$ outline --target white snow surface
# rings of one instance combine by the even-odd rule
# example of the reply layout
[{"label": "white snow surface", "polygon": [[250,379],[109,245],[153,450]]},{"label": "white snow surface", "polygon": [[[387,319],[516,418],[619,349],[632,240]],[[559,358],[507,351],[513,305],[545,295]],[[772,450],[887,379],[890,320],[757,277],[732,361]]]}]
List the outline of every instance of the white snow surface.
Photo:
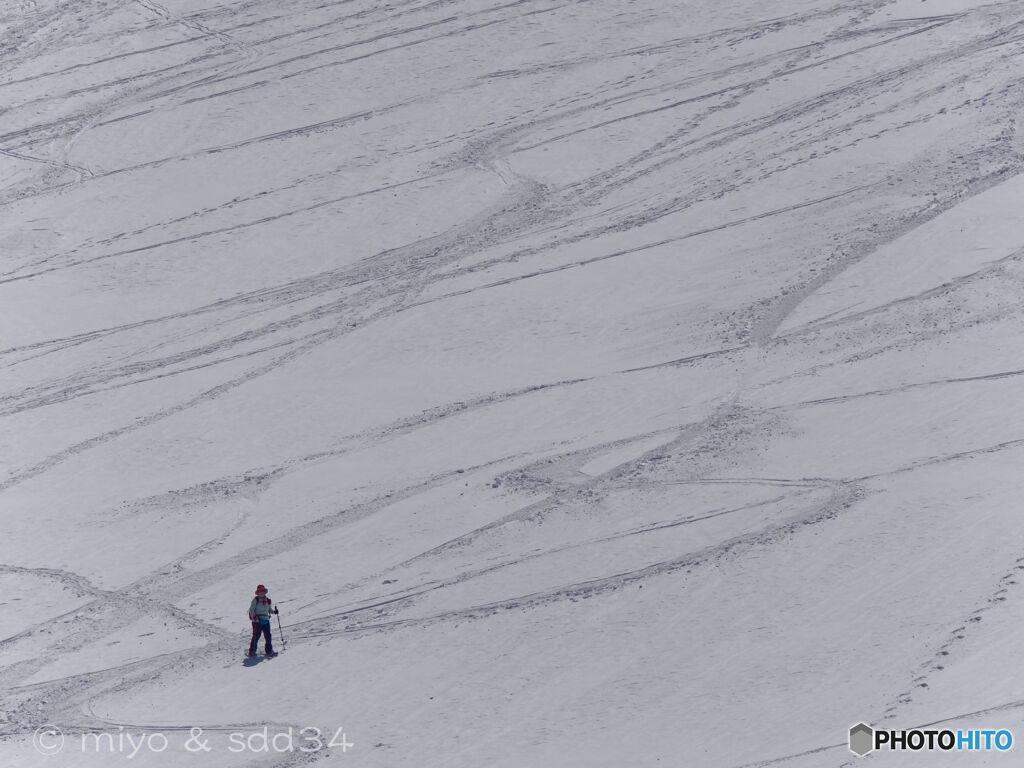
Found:
[{"label": "white snow surface", "polygon": [[[847,748],[848,727],[1007,729],[1024,741],[1024,524],[1024,136],[1024,3],[956,0],[679,0],[293,0],[134,0],[11,0],[0,7],[0,766],[312,766],[477,768],[830,767],[862,764]],[[249,600],[260,581],[280,608],[279,658],[243,666]],[[863,765],[1011,765],[1024,743],[1009,753],[875,753]]]}]

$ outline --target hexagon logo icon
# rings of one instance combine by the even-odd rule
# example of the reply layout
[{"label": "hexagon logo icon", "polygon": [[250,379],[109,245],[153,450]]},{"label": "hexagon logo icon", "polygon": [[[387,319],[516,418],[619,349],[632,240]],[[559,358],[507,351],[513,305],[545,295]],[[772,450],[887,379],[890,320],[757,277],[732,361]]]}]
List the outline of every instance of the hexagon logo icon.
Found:
[{"label": "hexagon logo icon", "polygon": [[867,724],[860,722],[850,728],[848,745],[851,752],[862,757],[873,751],[873,729]]}]

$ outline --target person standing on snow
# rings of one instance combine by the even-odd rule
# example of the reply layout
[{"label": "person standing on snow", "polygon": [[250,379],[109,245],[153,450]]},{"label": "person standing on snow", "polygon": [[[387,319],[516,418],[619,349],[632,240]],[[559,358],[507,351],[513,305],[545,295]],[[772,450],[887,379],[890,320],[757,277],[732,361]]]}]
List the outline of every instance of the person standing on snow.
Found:
[{"label": "person standing on snow", "polygon": [[277,608],[271,606],[271,600],[267,595],[267,588],[261,584],[256,589],[256,595],[251,602],[248,614],[249,618],[252,623],[252,637],[249,649],[248,655],[253,657],[256,653],[256,649],[261,633],[264,638],[264,651],[267,656],[276,656],[277,654],[272,647],[270,616],[278,613]]}]

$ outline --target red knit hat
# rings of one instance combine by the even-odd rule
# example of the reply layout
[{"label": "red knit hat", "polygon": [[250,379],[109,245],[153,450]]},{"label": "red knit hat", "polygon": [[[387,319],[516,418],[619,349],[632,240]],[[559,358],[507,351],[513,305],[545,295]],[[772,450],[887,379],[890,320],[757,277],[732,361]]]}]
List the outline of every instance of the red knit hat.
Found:
[{"label": "red knit hat", "polygon": [[265,585],[261,584],[257,586],[256,591],[257,593],[262,590],[263,591],[267,591]]}]

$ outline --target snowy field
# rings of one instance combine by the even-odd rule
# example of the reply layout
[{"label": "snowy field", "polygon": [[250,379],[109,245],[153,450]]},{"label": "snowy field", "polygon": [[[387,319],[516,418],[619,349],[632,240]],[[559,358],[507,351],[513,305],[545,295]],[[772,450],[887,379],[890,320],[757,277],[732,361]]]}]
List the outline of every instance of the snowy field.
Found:
[{"label": "snowy field", "polygon": [[[1015,765],[1024,753],[1024,141],[1024,3],[962,0],[289,0],[0,0],[0,765],[35,768],[325,766],[361,768],[700,768]],[[1009,729],[1019,740],[1009,752],[851,754],[846,731],[860,720],[882,728]],[[243,666],[249,599],[262,581],[281,610],[280,658]]]}]

